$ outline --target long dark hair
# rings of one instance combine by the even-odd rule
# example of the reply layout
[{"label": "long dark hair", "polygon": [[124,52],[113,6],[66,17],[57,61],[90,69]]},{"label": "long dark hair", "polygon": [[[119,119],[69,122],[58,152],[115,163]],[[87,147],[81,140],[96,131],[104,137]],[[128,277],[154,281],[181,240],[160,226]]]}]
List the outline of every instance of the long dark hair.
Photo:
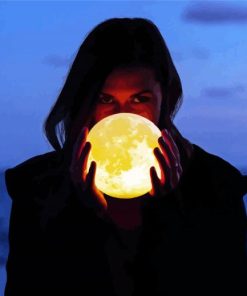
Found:
[{"label": "long dark hair", "polygon": [[68,74],[67,78],[59,96],[46,119],[43,126],[46,137],[55,150],[59,151],[71,142],[73,142],[78,134],[80,129],[88,120],[88,118],[93,110],[97,96],[108,74],[115,68],[120,66],[137,65],[142,65],[150,67],[154,70],[157,80],[160,82],[163,94],[162,106],[159,125],[162,130],[165,126],[165,117],[169,116],[172,121],[182,103],[182,89],[181,82],[168,49],[162,36],[156,25],[150,20],[143,18],[111,18],[97,25],[86,37],[80,47]]}]

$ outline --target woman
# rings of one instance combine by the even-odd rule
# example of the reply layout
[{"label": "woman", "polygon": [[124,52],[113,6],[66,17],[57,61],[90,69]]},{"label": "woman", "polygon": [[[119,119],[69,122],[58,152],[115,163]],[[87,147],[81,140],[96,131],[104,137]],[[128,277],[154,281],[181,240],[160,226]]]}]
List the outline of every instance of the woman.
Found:
[{"label": "woman", "polygon": [[[34,157],[15,167],[6,171],[6,185],[13,202],[12,206],[9,237],[10,249],[7,265],[7,281],[5,295],[131,295],[176,295],[187,293],[195,295],[214,292],[222,295],[227,292],[237,295],[245,294],[246,259],[245,248],[246,220],[242,198],[246,189],[244,178],[238,170],[222,159],[205,151],[181,136],[172,121],[182,102],[182,86],[168,50],[158,29],[150,20],[139,18],[114,18],[101,23],[90,32],[82,44],[73,63],[64,86],[44,125],[47,138],[56,151]],[[159,139],[160,149],[156,148],[154,154],[160,165],[162,174],[160,180],[154,168],[149,168],[152,187],[150,192],[135,199],[127,200],[114,199],[100,192],[94,181],[97,164],[93,161],[87,174],[85,169],[91,145],[87,140],[88,130],[101,119],[118,112],[129,112],[141,115],[153,121],[163,132]]]}]

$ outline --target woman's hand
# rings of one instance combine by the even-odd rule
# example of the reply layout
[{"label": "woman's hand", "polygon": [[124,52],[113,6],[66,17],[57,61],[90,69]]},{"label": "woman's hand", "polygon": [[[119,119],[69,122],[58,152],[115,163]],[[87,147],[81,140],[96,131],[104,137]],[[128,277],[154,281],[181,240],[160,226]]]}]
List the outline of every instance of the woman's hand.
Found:
[{"label": "woman's hand", "polygon": [[88,133],[88,128],[84,127],[78,137],[74,145],[72,158],[69,170],[71,179],[75,187],[78,197],[82,204],[89,208],[93,208],[100,217],[106,212],[107,208],[107,203],[105,199],[104,194],[97,188],[95,184],[96,162],[93,161],[90,166],[88,173],[86,172],[89,153],[91,149],[91,143],[86,141]]},{"label": "woman's hand", "polygon": [[180,155],[179,150],[177,146],[170,133],[166,129],[162,130],[162,136],[158,140],[161,150],[157,146],[153,151],[156,158],[159,164],[161,172],[161,180],[158,176],[155,167],[150,167],[150,174],[152,186],[152,190],[148,193],[153,197],[158,198],[169,192],[175,188],[179,182],[181,175],[183,171],[180,160]]}]

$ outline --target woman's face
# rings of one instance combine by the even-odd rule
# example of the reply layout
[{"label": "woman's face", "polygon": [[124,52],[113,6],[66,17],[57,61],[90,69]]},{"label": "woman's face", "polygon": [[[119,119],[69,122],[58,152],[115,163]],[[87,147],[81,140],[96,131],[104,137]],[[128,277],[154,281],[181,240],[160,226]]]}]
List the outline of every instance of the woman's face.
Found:
[{"label": "woman's face", "polygon": [[107,116],[123,112],[135,113],[144,117],[150,120],[155,124],[158,125],[162,99],[162,94],[160,84],[156,79],[152,69],[140,66],[138,67],[122,68],[118,68],[112,71],[106,79],[100,92],[93,115],[93,122],[96,123]]}]

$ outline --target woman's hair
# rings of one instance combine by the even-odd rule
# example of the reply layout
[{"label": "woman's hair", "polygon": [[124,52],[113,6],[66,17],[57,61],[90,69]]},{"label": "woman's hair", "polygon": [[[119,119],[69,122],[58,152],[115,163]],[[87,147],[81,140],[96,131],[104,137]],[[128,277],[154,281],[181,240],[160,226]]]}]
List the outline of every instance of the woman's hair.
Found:
[{"label": "woman's hair", "polygon": [[43,127],[47,139],[56,151],[63,149],[70,141],[74,141],[82,126],[87,123],[93,110],[99,93],[107,76],[117,67],[132,66],[144,66],[151,67],[154,71],[157,80],[160,82],[163,96],[159,123],[158,125],[160,129],[166,128],[165,119],[168,115],[172,121],[182,103],[182,89],[181,82],[170,55],[169,51],[159,30],[153,22],[144,18],[111,18],[97,25],[86,37],[79,49],[71,67],[64,85],[57,99],[45,121]]}]

